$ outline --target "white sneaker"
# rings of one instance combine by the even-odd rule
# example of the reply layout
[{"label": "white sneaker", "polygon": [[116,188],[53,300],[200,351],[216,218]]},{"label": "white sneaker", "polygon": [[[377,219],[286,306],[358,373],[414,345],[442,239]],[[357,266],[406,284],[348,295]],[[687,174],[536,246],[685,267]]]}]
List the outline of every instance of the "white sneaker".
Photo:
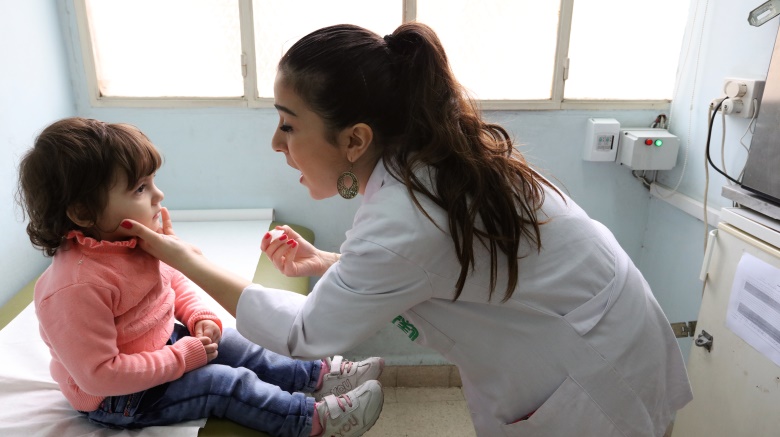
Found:
[{"label": "white sneaker", "polygon": [[323,430],[320,436],[333,436],[346,437],[361,436],[375,424],[382,410],[384,398],[381,383],[375,380],[369,380],[353,390],[339,396],[331,395],[326,395],[321,402],[317,403],[316,407]]},{"label": "white sneaker", "polygon": [[341,355],[335,355],[333,359],[327,358],[325,360],[329,366],[330,370],[327,374],[323,375],[322,387],[311,394],[317,401],[321,400],[323,396],[331,394],[337,396],[342,395],[354,389],[366,381],[378,379],[382,372],[384,365],[384,359],[377,357],[372,357],[359,362],[353,362],[346,360]]}]

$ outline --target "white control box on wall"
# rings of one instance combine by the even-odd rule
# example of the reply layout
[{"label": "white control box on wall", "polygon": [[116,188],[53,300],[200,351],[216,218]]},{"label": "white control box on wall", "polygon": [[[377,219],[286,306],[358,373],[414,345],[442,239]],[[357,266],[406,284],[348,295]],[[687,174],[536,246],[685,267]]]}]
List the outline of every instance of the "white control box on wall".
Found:
[{"label": "white control box on wall", "polygon": [[619,137],[620,125],[616,119],[606,118],[588,118],[583,155],[583,159],[587,161],[615,161],[617,154]]},{"label": "white control box on wall", "polygon": [[663,129],[639,128],[637,129],[621,129],[619,137],[619,163],[627,166],[633,170],[669,170],[675,167],[679,148],[679,138]]}]

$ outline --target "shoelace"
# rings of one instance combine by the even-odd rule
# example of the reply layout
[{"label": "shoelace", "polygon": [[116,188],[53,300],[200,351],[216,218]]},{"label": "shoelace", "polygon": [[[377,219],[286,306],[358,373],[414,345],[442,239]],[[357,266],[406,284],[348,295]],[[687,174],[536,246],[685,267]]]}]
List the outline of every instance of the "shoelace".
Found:
[{"label": "shoelace", "polygon": [[352,407],[352,402],[350,398],[346,395],[342,395],[337,397],[336,396],[336,401],[339,407],[342,411],[346,412],[346,407],[343,405],[341,400],[344,399],[349,407]]},{"label": "shoelace", "polygon": [[[347,373],[351,370],[353,363],[353,362],[344,360],[341,364],[341,368],[340,369],[341,373]],[[345,369],[346,367],[346,371]]]}]

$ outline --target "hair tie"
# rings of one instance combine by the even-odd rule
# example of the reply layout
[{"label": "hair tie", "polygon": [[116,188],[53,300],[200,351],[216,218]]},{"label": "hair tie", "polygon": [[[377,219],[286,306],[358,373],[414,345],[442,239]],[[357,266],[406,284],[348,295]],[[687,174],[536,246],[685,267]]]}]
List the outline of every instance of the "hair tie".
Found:
[{"label": "hair tie", "polygon": [[394,37],[392,34],[388,34],[383,37],[384,40],[388,46],[391,45],[394,39]]}]

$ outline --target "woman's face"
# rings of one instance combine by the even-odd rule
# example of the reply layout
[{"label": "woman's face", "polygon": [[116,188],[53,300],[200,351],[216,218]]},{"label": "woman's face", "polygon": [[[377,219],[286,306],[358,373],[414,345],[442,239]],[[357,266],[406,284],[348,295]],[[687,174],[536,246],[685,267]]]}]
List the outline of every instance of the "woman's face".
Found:
[{"label": "woman's face", "polygon": [[342,173],[350,169],[350,161],[346,158],[348,138],[344,139],[342,135],[337,136],[337,142],[342,141],[347,142],[342,147],[327,142],[325,123],[321,117],[309,109],[302,99],[289,87],[285,84],[281,74],[277,74],[274,87],[275,106],[280,116],[279,125],[272,138],[272,146],[273,150],[284,154],[288,165],[300,171],[299,182],[308,188],[312,198],[317,199],[329,198],[337,194],[337,180]]}]

